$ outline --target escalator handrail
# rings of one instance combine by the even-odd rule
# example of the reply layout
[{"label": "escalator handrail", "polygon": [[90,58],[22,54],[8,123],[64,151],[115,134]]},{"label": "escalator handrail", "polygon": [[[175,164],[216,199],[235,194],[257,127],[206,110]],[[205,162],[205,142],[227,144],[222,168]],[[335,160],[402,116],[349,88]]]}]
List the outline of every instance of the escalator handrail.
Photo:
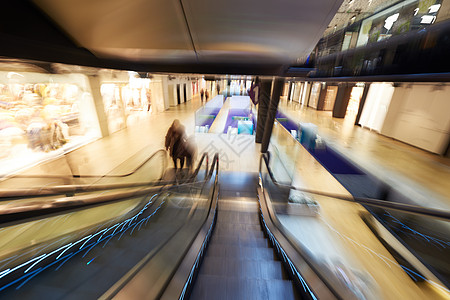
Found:
[{"label": "escalator handrail", "polygon": [[[115,202],[134,197],[143,196],[152,193],[171,190],[206,182],[211,178],[213,171],[217,168],[218,162],[215,155],[213,163],[205,179],[201,181],[189,182],[173,185],[167,185],[153,186],[130,190],[117,192],[109,194],[86,195],[63,197],[53,199],[49,199],[44,202],[35,202],[31,201],[25,204],[15,204],[0,205],[0,224],[12,221],[21,221],[28,218],[44,216],[53,213],[82,208],[95,205]],[[201,157],[206,157],[207,161],[209,161],[207,153]],[[198,168],[202,165],[199,163]],[[202,159],[200,163],[204,163]]]},{"label": "escalator handrail", "polygon": [[[271,179],[275,185],[283,187],[291,187],[288,185],[280,184],[276,182],[271,171],[268,166],[268,158],[266,154],[261,154],[259,173],[259,190],[261,193],[258,198],[262,216],[265,220],[264,223],[268,226],[267,230],[271,233],[283,251],[292,264],[288,268],[294,268],[298,274],[294,274],[294,278],[297,277],[295,281],[300,282],[303,288],[308,287],[305,290],[312,288],[311,295],[320,296],[326,296],[323,298],[330,299],[334,298],[341,299],[353,299],[352,295],[340,287],[340,284],[322,272],[320,265],[314,262],[313,257],[296,243],[292,241],[296,240],[290,233],[285,231],[280,223],[272,206],[268,202],[267,197],[271,197],[264,186],[262,171],[262,162],[263,156]],[[309,278],[304,278],[306,265],[313,271],[307,277]],[[293,249],[290,253],[286,249]],[[314,285],[319,285],[315,289]],[[265,214],[268,218],[264,218]],[[312,296],[313,300],[316,297]]]},{"label": "escalator handrail", "polygon": [[371,198],[357,197],[347,196],[343,195],[296,187],[291,185],[278,182],[275,178],[269,164],[269,157],[265,154],[261,154],[260,159],[259,172],[261,175],[262,165],[264,161],[271,181],[277,186],[283,188],[287,188],[307,193],[329,197],[334,199],[358,203],[388,209],[390,209],[402,212],[409,213],[442,219],[448,221],[450,220],[450,211],[424,207],[408,204],[406,204]]},{"label": "escalator handrail", "polygon": [[[109,184],[92,184],[70,185],[53,186],[43,187],[32,187],[24,189],[23,188],[17,189],[0,189],[0,201],[3,199],[7,199],[23,197],[30,197],[48,196],[62,194],[72,194],[83,192],[91,192],[115,189],[132,188],[144,186],[163,186],[175,183],[172,181],[159,181],[155,180],[155,181],[133,183],[129,183],[121,184],[123,183]],[[186,182],[192,182],[198,174],[201,167],[206,157],[206,165],[205,180],[208,174],[209,157],[208,153],[204,152],[194,172]],[[158,152],[166,150],[160,149],[151,156],[152,158]],[[144,163],[149,161],[147,159]]]},{"label": "escalator handrail", "polygon": [[[12,176],[6,175],[0,175],[0,178],[8,179],[19,178],[72,178],[70,179],[77,178],[118,178],[127,177],[132,175],[140,169],[149,161],[160,152],[166,153],[166,149],[159,149],[152,154],[140,164],[136,168],[129,172],[124,174],[108,175],[107,174],[103,175],[73,175],[75,174],[65,176],[51,175],[10,175]],[[164,158],[164,166],[167,166],[167,160],[165,155]]]},{"label": "escalator handrail", "polygon": [[210,179],[215,169],[216,171],[213,187],[210,198],[208,214],[187,251],[185,252],[182,260],[177,265],[173,275],[167,283],[165,289],[161,293],[159,299],[186,299],[192,286],[196,274],[200,265],[201,259],[204,254],[215,223],[217,218],[218,196],[218,186],[219,164],[219,155],[216,153],[213,158],[210,170],[207,177]]}]

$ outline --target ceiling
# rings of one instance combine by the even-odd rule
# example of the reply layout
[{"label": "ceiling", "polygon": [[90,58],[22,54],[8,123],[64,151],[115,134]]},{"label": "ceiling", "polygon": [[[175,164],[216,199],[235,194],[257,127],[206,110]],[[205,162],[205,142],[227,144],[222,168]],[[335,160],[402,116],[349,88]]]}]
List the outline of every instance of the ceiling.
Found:
[{"label": "ceiling", "polygon": [[33,0],[34,4],[49,17],[76,46],[86,49],[100,59],[156,66],[171,66],[171,72],[184,65],[203,70],[220,65],[226,73],[228,65],[239,70],[239,66],[250,65],[259,67],[268,66],[289,66],[301,63],[310,53],[322,35],[341,4],[342,0],[249,0],[243,1],[231,0],[52,0]]}]

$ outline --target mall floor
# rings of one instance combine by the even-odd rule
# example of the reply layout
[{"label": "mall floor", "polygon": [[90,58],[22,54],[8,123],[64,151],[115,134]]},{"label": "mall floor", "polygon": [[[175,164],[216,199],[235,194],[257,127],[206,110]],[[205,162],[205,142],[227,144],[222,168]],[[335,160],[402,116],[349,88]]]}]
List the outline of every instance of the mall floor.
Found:
[{"label": "mall floor", "polygon": [[354,126],[354,117],[338,118],[332,118],[332,111],[318,111],[312,108],[302,107],[299,103],[282,99],[278,108],[285,113],[288,117],[299,122],[312,123],[317,125],[319,134],[323,137],[327,144],[331,145],[348,159],[375,176],[398,187],[405,189],[410,189],[409,192],[416,192],[428,199],[428,203],[421,203],[421,205],[445,209],[450,207],[450,158],[443,157],[415,147],[358,126]]}]

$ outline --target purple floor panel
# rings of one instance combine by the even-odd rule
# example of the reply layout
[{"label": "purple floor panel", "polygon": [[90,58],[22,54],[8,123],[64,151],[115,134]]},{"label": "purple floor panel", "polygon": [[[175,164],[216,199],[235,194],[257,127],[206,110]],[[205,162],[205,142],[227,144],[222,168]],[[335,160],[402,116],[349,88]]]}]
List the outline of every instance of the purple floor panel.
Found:
[{"label": "purple floor panel", "polygon": [[239,117],[248,118],[249,118],[249,120],[253,122],[253,117],[250,113],[250,109],[240,109],[234,108],[236,109],[231,109],[229,110],[227,119],[223,133],[227,133],[228,131],[228,127],[230,126],[237,129],[238,125]]},{"label": "purple floor panel", "polygon": [[203,107],[196,112],[196,116],[195,125],[198,126],[204,126],[208,125],[211,126],[215,119],[221,108],[222,107]]},{"label": "purple floor panel", "polygon": [[297,124],[289,119],[286,115],[278,111],[276,115],[276,118],[278,122],[290,132],[292,130],[298,130],[298,124]]}]

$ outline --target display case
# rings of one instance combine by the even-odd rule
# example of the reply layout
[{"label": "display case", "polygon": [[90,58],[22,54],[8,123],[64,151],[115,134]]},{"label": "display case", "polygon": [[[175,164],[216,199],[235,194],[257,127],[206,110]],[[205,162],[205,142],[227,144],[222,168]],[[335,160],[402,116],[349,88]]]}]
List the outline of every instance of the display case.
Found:
[{"label": "display case", "polygon": [[7,174],[45,157],[44,153],[50,153],[60,149],[67,150],[97,138],[100,136],[98,121],[86,76],[79,74],[49,74],[25,72],[0,71],[0,174]]}]

